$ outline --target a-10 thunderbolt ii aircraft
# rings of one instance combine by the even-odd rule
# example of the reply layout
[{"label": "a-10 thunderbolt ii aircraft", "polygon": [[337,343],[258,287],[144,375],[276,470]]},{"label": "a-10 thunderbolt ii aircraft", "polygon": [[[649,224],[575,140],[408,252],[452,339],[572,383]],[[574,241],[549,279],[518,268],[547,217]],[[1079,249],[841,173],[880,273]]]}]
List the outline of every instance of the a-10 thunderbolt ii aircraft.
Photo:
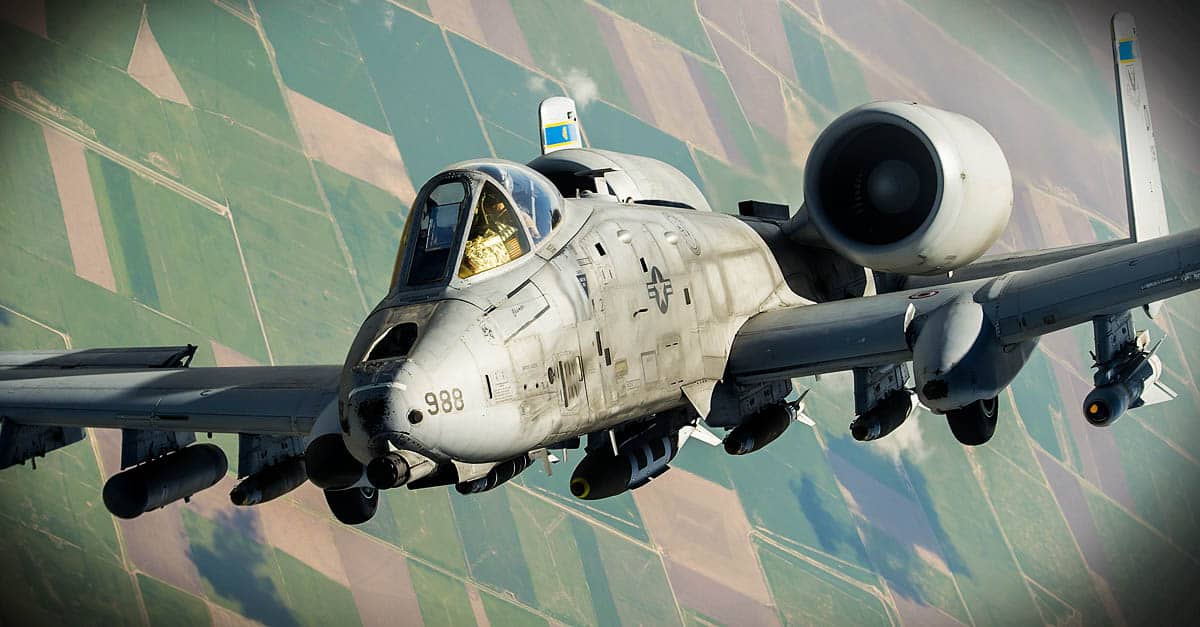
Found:
[{"label": "a-10 thunderbolt ii aircraft", "polygon": [[1082,403],[1086,421],[1106,426],[1131,408],[1170,397],[1146,333],[1134,333],[1131,309],[1155,313],[1162,299],[1200,287],[1200,231],[1168,235],[1136,35],[1128,15],[1113,21],[1131,230],[1127,240],[983,258],[1005,227],[1014,201],[1009,167],[994,137],[967,117],[912,103],[878,102],[856,108],[832,122],[812,147],[803,180],[805,203],[793,216],[787,207],[746,201],[737,216],[713,212],[695,184],[671,166],[649,158],[582,147],[580,122],[569,98],[550,98],[540,108],[543,154],[526,165],[492,159],[467,160],[434,176],[420,189],[402,234],[390,291],[363,323],[343,365],[189,368],[195,346],[11,353],[0,356],[0,468],[22,462],[84,438],[83,426],[123,429],[122,469],[104,485],[104,503],[116,516],[133,517],[211,486],[226,474],[227,459],[216,445],[195,443],[195,432],[239,433],[239,482],[230,495],[236,505],[252,505],[278,497],[308,480],[323,489],[334,516],[350,524],[371,518],[382,490],[455,484],[463,494],[492,489],[560,449],[585,448],[569,485],[575,497],[597,500],[639,487],[661,473],[690,436],[717,443],[711,429],[724,430],[724,449],[732,455],[754,452],[779,436],[800,412],[792,377],[853,369],[856,415],[849,429],[858,441],[884,437],[913,414],[916,402],[943,416],[957,439],[968,446],[986,443],[997,424],[997,396],[1018,374],[1040,335],[1087,322],[1095,327],[1095,388]]}]

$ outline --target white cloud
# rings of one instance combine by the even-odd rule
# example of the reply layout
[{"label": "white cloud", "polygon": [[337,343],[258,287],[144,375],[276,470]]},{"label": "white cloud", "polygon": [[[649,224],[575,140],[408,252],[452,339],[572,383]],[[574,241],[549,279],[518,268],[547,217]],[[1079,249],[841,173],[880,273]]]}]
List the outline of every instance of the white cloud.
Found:
[{"label": "white cloud", "polygon": [[579,108],[583,108],[595,100],[598,94],[598,87],[594,80],[582,70],[578,68],[571,68],[567,73],[564,80],[567,91],[571,98],[575,100],[576,104]]},{"label": "white cloud", "polygon": [[530,75],[527,81],[526,86],[529,91],[541,94],[548,93],[549,89],[548,88],[547,80],[543,77],[536,75]]},{"label": "white cloud", "polygon": [[395,16],[394,9],[390,6],[385,6],[384,11],[384,25],[386,29],[390,32],[392,30]]},{"label": "white cloud", "polygon": [[929,455],[929,450],[923,439],[920,422],[923,412],[918,410],[898,428],[890,434],[878,440],[866,444],[869,449],[892,460],[895,464],[899,464],[903,454],[912,462],[921,462]]},{"label": "white cloud", "polygon": [[812,387],[817,388],[831,395],[839,395],[846,394],[851,401],[853,400],[854,381],[852,371],[846,370],[820,375],[819,382],[815,377],[798,379],[800,387]]},{"label": "white cloud", "polygon": [[[889,459],[898,464],[903,454],[911,461],[920,463],[928,456],[929,450],[923,439],[920,423],[920,418],[933,416],[942,418],[918,407],[906,421],[892,433],[880,439],[862,444],[876,453]],[[854,379],[852,371],[842,371],[821,375],[819,382],[812,378],[795,379],[794,382],[799,390],[809,387],[818,389],[829,398],[842,398],[846,400],[844,405],[852,414],[854,394]]]}]

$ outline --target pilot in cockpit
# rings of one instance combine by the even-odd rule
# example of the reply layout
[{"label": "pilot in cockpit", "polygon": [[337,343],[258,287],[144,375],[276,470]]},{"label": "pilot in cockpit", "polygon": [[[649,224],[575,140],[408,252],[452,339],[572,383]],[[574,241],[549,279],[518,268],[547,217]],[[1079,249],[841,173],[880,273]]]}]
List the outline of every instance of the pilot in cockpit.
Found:
[{"label": "pilot in cockpit", "polygon": [[[454,259],[453,242],[462,241],[462,256],[456,273],[458,278],[465,279],[502,266],[525,255],[547,238],[562,220],[562,198],[551,182],[524,165],[500,160],[482,160],[455,165],[431,180],[428,191],[415,202],[423,211],[412,213],[398,252],[393,281],[397,288],[423,289],[445,280]],[[462,223],[468,212],[467,201],[473,197],[477,200],[468,226]],[[474,183],[468,183],[460,173],[470,169],[487,176],[470,178]],[[480,185],[477,197],[471,192],[475,185]]]},{"label": "pilot in cockpit", "polygon": [[466,278],[504,264],[519,257],[527,251],[528,245],[523,242],[518,232],[524,227],[518,220],[517,213],[508,207],[504,195],[490,182],[485,184],[464,250],[462,263],[458,273],[460,278]]},{"label": "pilot in cockpit", "polygon": [[548,182],[516,164],[511,164],[500,161],[482,163],[473,167],[496,178],[514,199],[517,210],[517,216],[529,235],[533,245],[540,243],[556,225],[561,216],[557,208],[559,203],[555,201],[552,189]]}]

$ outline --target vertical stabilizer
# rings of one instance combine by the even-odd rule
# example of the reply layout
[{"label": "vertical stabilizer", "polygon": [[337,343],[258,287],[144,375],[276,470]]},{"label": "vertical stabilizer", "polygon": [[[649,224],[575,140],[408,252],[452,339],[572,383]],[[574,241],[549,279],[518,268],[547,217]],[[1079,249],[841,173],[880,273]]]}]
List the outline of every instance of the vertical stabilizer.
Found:
[{"label": "vertical stabilizer", "polygon": [[[1118,12],[1112,19],[1114,62],[1118,85],[1118,100],[1131,240],[1144,241],[1169,234],[1160,173],[1138,36],[1132,15]],[[1161,302],[1146,304],[1146,312],[1153,317],[1157,315]]]},{"label": "vertical stabilizer", "polygon": [[582,137],[575,103],[571,98],[560,96],[544,99],[539,107],[540,139],[543,154],[548,154],[558,150],[582,147]]}]

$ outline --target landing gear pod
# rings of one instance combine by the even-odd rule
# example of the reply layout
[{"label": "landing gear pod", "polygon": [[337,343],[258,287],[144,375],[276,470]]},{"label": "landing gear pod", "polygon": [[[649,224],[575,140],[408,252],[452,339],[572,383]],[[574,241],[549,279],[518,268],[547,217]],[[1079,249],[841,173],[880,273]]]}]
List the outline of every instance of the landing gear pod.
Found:
[{"label": "landing gear pod", "polygon": [[378,506],[379,498],[379,492],[375,488],[367,487],[355,487],[343,490],[324,490],[324,495],[329,508],[337,520],[344,524],[355,525],[367,522],[374,516]]},{"label": "landing gear pod", "polygon": [[363,466],[347,449],[341,433],[330,433],[315,438],[307,447],[304,455],[306,468],[309,480],[315,485],[326,490],[339,490],[351,487],[363,476]]},{"label": "landing gear pod", "polygon": [[130,519],[178,500],[189,498],[196,493],[214,485],[225,475],[228,469],[227,460],[222,450],[214,444],[203,443],[189,446],[128,470],[113,475],[106,483],[103,489],[103,500],[108,511],[117,517]]},{"label": "landing gear pod", "polygon": [[975,401],[963,407],[946,412],[948,424],[955,438],[962,444],[970,446],[979,446],[990,440],[996,428],[998,416],[998,401],[996,397]]}]

